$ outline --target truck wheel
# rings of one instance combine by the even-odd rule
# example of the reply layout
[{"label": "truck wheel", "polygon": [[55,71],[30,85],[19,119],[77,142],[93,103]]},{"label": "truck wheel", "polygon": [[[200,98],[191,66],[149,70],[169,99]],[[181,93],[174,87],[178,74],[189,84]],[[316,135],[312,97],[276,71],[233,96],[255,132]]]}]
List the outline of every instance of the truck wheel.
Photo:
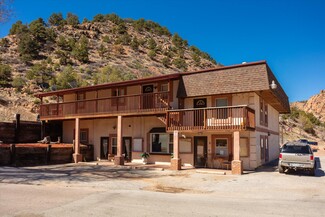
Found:
[{"label": "truck wheel", "polygon": [[312,168],[309,172],[309,173],[311,176],[315,176],[315,168]]},{"label": "truck wheel", "polygon": [[279,165],[278,167],[279,171],[279,173],[284,173],[284,169],[285,171],[284,167]]}]

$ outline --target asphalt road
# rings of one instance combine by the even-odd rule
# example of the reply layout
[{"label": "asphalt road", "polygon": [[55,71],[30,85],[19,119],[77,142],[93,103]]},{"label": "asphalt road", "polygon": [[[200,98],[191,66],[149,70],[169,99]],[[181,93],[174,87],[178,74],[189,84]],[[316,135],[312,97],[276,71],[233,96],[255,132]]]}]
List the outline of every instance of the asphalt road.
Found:
[{"label": "asphalt road", "polygon": [[116,168],[103,165],[64,165],[22,168],[0,167],[0,216],[26,216],[30,217],[51,216],[70,216],[97,216],[201,216],[325,216],[325,177],[324,173],[325,157],[319,157],[316,177],[312,177],[303,172],[290,172],[286,174],[279,174],[274,166],[263,167],[256,171],[239,176],[199,173],[194,170],[185,170],[178,172],[166,170],[162,171],[152,170],[147,171],[122,168]]}]

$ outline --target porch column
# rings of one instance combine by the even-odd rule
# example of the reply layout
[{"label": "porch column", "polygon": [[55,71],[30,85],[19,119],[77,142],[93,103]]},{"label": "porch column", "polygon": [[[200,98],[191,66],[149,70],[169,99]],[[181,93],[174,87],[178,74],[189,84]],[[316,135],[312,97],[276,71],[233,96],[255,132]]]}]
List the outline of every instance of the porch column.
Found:
[{"label": "porch column", "polygon": [[117,121],[117,154],[114,158],[114,164],[117,165],[124,165],[123,147],[122,132],[122,116],[118,116]]},{"label": "porch column", "polygon": [[174,131],[173,136],[173,159],[171,161],[171,169],[174,170],[181,170],[181,158],[179,156],[179,131]]},{"label": "porch column", "polygon": [[243,163],[240,159],[240,135],[239,131],[235,131],[233,135],[234,136],[233,143],[233,151],[234,151],[233,155],[234,159],[233,158],[231,169],[232,167],[232,174],[237,175],[241,175],[243,172]]},{"label": "porch column", "polygon": [[74,149],[75,151],[73,155],[74,162],[77,163],[82,161],[82,155],[80,153],[80,120],[81,119],[77,118],[75,120],[75,132]]}]

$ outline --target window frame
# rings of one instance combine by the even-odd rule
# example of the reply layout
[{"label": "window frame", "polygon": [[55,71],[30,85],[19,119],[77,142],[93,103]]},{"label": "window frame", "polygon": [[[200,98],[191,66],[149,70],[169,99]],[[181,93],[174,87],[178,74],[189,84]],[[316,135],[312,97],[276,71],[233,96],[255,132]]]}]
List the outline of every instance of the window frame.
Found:
[{"label": "window frame", "polygon": [[260,125],[268,127],[268,105],[265,101],[265,100],[260,97],[259,109],[260,113]]},{"label": "window frame", "polygon": [[[151,154],[172,154],[173,152],[173,134],[165,133],[160,133],[156,132],[158,133],[149,133],[149,150]],[[155,151],[154,153],[153,148],[153,135],[155,135],[156,134],[162,135],[166,135],[168,136],[167,141],[166,148],[167,146],[167,151],[165,152],[160,151],[160,152]]]},{"label": "window frame", "polygon": [[[229,158],[230,153],[229,146],[229,138],[221,137],[217,137],[219,138],[215,138],[214,143],[215,149],[214,154],[216,157],[225,158]],[[222,147],[217,145],[217,140],[226,140],[227,142],[226,141],[226,146],[223,148],[221,149],[226,149],[226,155],[222,155],[216,153],[218,153],[218,146],[220,150],[220,147]]]},{"label": "window frame", "polygon": [[[111,89],[112,102],[112,106],[124,106],[126,104],[126,100],[125,97],[120,97],[122,96],[126,96],[127,94],[127,88],[125,87],[119,87]],[[121,92],[124,92],[122,95]]]}]

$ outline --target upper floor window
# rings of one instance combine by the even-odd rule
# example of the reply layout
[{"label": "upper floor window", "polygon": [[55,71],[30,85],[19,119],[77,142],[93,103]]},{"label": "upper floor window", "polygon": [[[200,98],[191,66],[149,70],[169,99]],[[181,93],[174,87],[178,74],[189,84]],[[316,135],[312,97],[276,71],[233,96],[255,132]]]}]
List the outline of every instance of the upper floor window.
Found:
[{"label": "upper floor window", "polygon": [[[224,119],[228,118],[228,108],[220,108],[218,111],[218,117],[216,118],[220,119]],[[228,106],[228,99],[226,98],[217,98],[216,101],[216,107],[224,107]]]},{"label": "upper floor window", "polygon": [[163,92],[167,92],[169,88],[168,87],[168,83],[164,83],[160,85],[160,90],[158,91]]},{"label": "upper floor window", "polygon": [[[122,96],[126,95],[126,88],[124,87],[120,87],[122,88],[118,88],[112,89],[112,96],[115,97]],[[114,106],[118,105],[117,104],[121,106],[125,105],[125,100],[127,100],[123,97],[120,97],[116,99],[112,99],[112,105]]]},{"label": "upper floor window", "polygon": [[260,99],[260,124],[264,126],[268,126],[268,105],[261,97]]}]

